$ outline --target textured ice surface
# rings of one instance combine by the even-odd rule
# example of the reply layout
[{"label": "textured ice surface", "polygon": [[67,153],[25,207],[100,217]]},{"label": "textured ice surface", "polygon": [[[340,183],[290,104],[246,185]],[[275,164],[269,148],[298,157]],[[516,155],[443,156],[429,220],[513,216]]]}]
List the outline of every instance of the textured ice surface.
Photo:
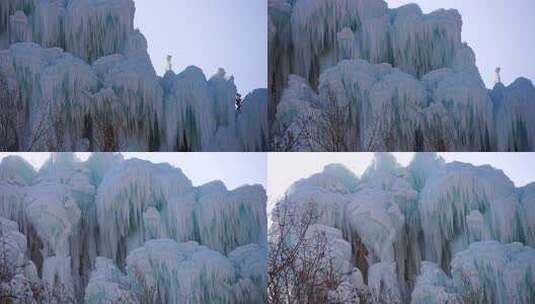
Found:
[{"label": "textured ice surface", "polygon": [[16,150],[59,151],[145,151],[169,150],[202,151],[255,151],[267,149],[267,94],[254,92],[245,100],[244,111],[238,112],[235,107],[236,88],[233,77],[228,77],[222,69],[208,80],[198,68],[191,67],[178,74],[170,71],[162,78],[157,76],[148,55],[146,38],[133,26],[135,7],[133,0],[38,0],[32,1],[11,0],[0,3],[0,79],[5,80],[7,101],[13,102],[13,113],[9,114],[10,124],[15,126],[8,138],[0,138],[0,147],[18,146]]},{"label": "textured ice surface", "polygon": [[502,171],[486,166],[479,167],[458,162],[446,163],[434,153],[417,154],[408,167],[399,166],[392,154],[377,153],[373,162],[360,179],[341,165],[329,165],[322,172],[294,183],[288,190],[285,198],[278,203],[272,213],[273,228],[277,224],[285,207],[289,207],[300,212],[312,207],[315,217],[309,232],[323,231],[329,236],[328,251],[336,252],[348,264],[340,269],[339,274],[358,273],[350,270],[356,268],[364,281],[346,279],[336,290],[331,291],[333,299],[342,299],[361,284],[365,284],[374,298],[385,300],[389,303],[467,303],[474,294],[484,296],[475,303],[531,303],[534,294],[533,283],[534,251],[533,246],[534,209],[534,191],[533,184],[518,189]]},{"label": "textured ice surface", "polygon": [[[167,164],[155,164],[137,159],[125,160],[118,154],[94,154],[85,162],[78,161],[74,154],[60,153],[52,156],[37,173],[20,157],[6,157],[0,164],[0,220],[3,240],[8,244],[8,258],[14,262],[33,261],[41,279],[50,284],[61,283],[67,292],[88,303],[146,303],[147,294],[157,296],[162,303],[202,303],[215,301],[222,303],[264,303],[266,295],[266,193],[261,186],[243,186],[230,192],[222,182],[217,181],[195,188],[182,171]],[[37,271],[32,272],[28,270],[35,278]],[[170,248],[167,253],[161,249]]]},{"label": "textured ice surface", "polygon": [[511,151],[532,150],[534,139],[534,128],[530,118],[535,110],[533,86],[529,80],[519,79],[506,88],[501,84],[489,92],[486,88],[475,65],[475,55],[469,46],[461,41],[462,20],[457,10],[439,10],[425,15],[415,3],[389,10],[384,0],[297,0],[297,1],[269,1],[270,89],[272,98],[268,115],[274,131],[274,150],[311,151],[339,150],[360,151]]}]

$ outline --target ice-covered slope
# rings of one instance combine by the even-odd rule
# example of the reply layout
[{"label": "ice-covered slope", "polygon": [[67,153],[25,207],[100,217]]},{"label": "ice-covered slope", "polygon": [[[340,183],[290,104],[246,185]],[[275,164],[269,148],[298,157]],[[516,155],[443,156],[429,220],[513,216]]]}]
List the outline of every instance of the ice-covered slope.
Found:
[{"label": "ice-covered slope", "polygon": [[[19,260],[26,258],[34,263],[41,279],[53,285],[58,282],[64,286],[67,293],[86,303],[108,303],[112,301],[136,303],[202,303],[215,301],[221,303],[264,303],[266,291],[266,195],[262,186],[245,186],[230,192],[219,180],[196,188],[181,171],[166,164],[155,164],[135,159],[126,161],[114,154],[94,154],[85,162],[80,162],[71,154],[55,154],[36,174],[28,163],[17,157],[6,157],[0,164],[0,217],[5,218],[10,229],[18,225],[24,234],[9,232],[10,257]],[[150,295],[153,302],[147,302]]]},{"label": "ice-covered slope", "polygon": [[[434,154],[417,154],[408,168],[401,167],[390,154],[377,153],[373,163],[360,178],[342,166],[330,164],[322,172],[297,182],[288,189],[286,198],[277,204],[272,215],[272,229],[276,228],[285,210],[295,210],[304,214],[311,208],[315,216],[309,230],[316,231],[316,225],[341,231],[340,238],[351,245],[346,261],[350,263],[340,270],[343,280],[334,292],[337,298],[346,298],[364,285],[377,298],[386,292],[394,303],[532,303],[535,293],[535,272],[534,226],[533,185],[517,189],[503,172],[488,166],[478,167],[462,163],[446,163]],[[356,271],[363,276],[363,283],[346,275]],[[340,251],[339,245],[328,245],[328,250]],[[475,299],[468,299],[474,296],[482,297]]]},{"label": "ice-covered slope", "polygon": [[[0,101],[6,113],[0,117],[0,150],[75,151],[153,151],[158,150],[205,151],[209,150],[242,151],[255,151],[267,148],[267,133],[262,133],[267,123],[266,112],[257,110],[237,112],[235,108],[236,87],[233,78],[226,76],[223,70],[208,80],[198,68],[192,67],[177,75],[170,70],[162,79],[156,75],[148,54],[146,38],[133,26],[135,7],[133,0],[108,0],[104,1],[84,0],[10,0],[0,2],[0,89],[6,92]],[[255,98],[255,107],[262,110],[267,107],[267,97]]]},{"label": "ice-covered slope", "polygon": [[270,90],[272,96],[269,112],[273,135],[274,148],[278,150],[348,151],[495,151],[533,150],[533,121],[526,119],[535,109],[533,86],[530,81],[521,79],[507,89],[499,87],[489,94],[482,81],[475,63],[475,53],[461,40],[462,20],[457,10],[439,10],[425,15],[415,3],[390,10],[383,0],[300,0],[294,1],[274,0],[269,2]]}]

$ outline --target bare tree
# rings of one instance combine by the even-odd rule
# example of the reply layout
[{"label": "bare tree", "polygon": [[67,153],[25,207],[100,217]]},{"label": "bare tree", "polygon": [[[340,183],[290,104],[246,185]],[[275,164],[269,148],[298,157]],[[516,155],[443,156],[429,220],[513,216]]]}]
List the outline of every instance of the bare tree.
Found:
[{"label": "bare tree", "polygon": [[337,289],[341,282],[341,275],[337,271],[334,264],[334,259],[329,252],[327,235],[317,231],[312,237],[306,233],[316,220],[313,204],[304,210],[300,210],[295,206],[281,202],[276,210],[276,221],[271,230],[269,238],[270,251],[268,257],[268,303],[328,303],[329,291]]},{"label": "bare tree", "polygon": [[369,130],[368,135],[365,139],[361,130],[360,119],[361,113],[357,113],[354,106],[355,102],[349,102],[345,104],[340,104],[337,100],[334,92],[330,91],[326,102],[318,106],[317,113],[299,113],[293,117],[290,122],[280,122],[274,130],[274,134],[273,138],[276,139],[272,144],[273,150],[286,152],[300,149],[319,150],[333,152],[343,152],[358,149],[365,151],[375,151],[379,148],[379,144],[382,140],[391,142],[396,141],[392,129],[384,130],[381,127],[381,115],[379,114],[370,120],[370,124],[366,128]]},{"label": "bare tree", "polygon": [[4,77],[0,73],[0,151],[15,151],[19,149],[20,145],[19,131],[20,127],[17,119],[17,108],[14,99],[8,87],[7,82]]},{"label": "bare tree", "polygon": [[[20,101],[21,97],[17,90],[10,90],[5,76],[0,73],[0,151],[32,151],[46,139],[49,150],[57,150],[57,144],[52,142],[46,137],[54,127],[57,127],[55,121],[51,119],[49,104],[40,104],[34,109],[37,120],[33,127],[29,123],[24,117],[27,116],[27,106]],[[26,130],[30,130],[27,138],[24,137]]]}]

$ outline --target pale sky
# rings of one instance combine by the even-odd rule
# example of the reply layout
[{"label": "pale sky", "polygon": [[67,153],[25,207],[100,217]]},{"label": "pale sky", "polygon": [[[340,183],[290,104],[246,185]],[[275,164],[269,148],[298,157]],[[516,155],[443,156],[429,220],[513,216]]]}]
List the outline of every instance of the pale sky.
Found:
[{"label": "pale sky", "polygon": [[507,85],[519,77],[525,77],[535,82],[535,0],[406,0],[385,0],[391,8],[410,3],[417,3],[425,14],[440,8],[456,8],[463,17],[463,26],[462,39],[474,49],[476,56],[476,63],[487,86],[491,88],[494,84],[494,71],[497,66],[502,68],[501,74],[502,82]]},{"label": "pale sky", "polygon": [[175,73],[183,71],[187,66],[194,65],[200,67],[208,78],[214,75],[220,67],[224,68],[228,75],[234,75],[238,91],[244,95],[254,89],[267,87],[267,4],[265,0],[135,0],[136,8],[135,25],[147,37],[149,55],[158,74],[163,76],[166,66],[166,58],[168,54],[173,56],[173,68]]},{"label": "pale sky", "polygon": [[[302,178],[305,178],[322,171],[325,166],[331,164],[342,164],[359,176],[362,175],[373,159],[374,153],[268,153],[268,200],[272,204],[279,198],[283,196],[287,189],[295,182]],[[506,175],[519,187],[535,182],[535,153],[438,153],[446,162],[459,161],[476,165],[484,165],[488,164],[498,169],[503,170]],[[414,153],[393,153],[399,163],[403,166],[408,166],[413,158]]]},{"label": "pale sky", "polygon": [[[121,153],[125,159],[136,158],[150,161],[154,163],[168,163],[173,166],[181,169],[194,185],[198,186],[216,180],[220,180],[224,182],[228,189],[234,189],[246,184],[261,184],[266,188],[267,173],[266,170],[266,153]],[[41,167],[50,157],[50,153],[6,153],[0,152],[0,161],[5,157],[9,155],[15,155],[22,156],[37,169]],[[81,160],[85,160],[89,157],[91,153],[75,153]]]}]

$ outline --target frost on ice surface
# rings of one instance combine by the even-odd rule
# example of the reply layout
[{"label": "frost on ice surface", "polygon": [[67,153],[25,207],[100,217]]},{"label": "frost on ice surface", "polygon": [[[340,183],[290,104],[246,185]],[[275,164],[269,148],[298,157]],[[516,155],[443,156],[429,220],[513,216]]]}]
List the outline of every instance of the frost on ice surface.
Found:
[{"label": "frost on ice surface", "polygon": [[[336,252],[337,261],[345,261],[345,266],[338,269],[341,280],[329,293],[334,301],[354,294],[363,301],[371,298],[392,303],[530,303],[534,300],[533,273],[535,252],[533,248],[534,206],[534,189],[533,184],[518,189],[503,172],[488,166],[475,166],[458,162],[446,163],[434,153],[416,154],[409,167],[401,167],[391,154],[377,153],[373,162],[360,179],[341,165],[329,165],[322,172],[294,183],[288,190],[285,197],[276,204],[271,216],[271,229],[280,229],[277,223],[284,223],[283,213],[286,207],[303,213],[312,205],[313,218],[306,235],[322,230],[328,237],[326,252]],[[359,273],[363,280],[351,279],[353,273]],[[295,241],[296,237],[290,233],[287,242]],[[368,296],[361,290],[369,290]]]},{"label": "frost on ice surface", "polygon": [[162,78],[157,75],[147,52],[147,40],[133,25],[135,6],[133,0],[54,0],[32,1],[11,0],[0,3],[0,89],[6,92],[1,101],[3,110],[8,109],[1,123],[9,128],[3,132],[0,144],[5,150],[72,151],[148,151],[169,150],[192,151],[254,151],[267,149],[267,97],[258,92],[252,92],[246,100],[244,111],[238,112],[235,107],[236,89],[233,77],[226,75],[223,69],[208,80],[199,68],[191,67],[178,74],[170,71]]},{"label": "frost on ice surface", "polygon": [[486,89],[475,64],[475,54],[468,45],[461,40],[462,20],[457,10],[439,10],[425,15],[415,3],[389,10],[385,1],[379,0],[308,0],[286,1],[269,1],[270,89],[272,99],[269,106],[269,119],[273,127],[274,149],[286,151],[530,151],[535,137],[532,122],[528,119],[535,109],[533,86],[529,80],[519,79],[506,89],[501,83],[491,91]]},{"label": "frost on ice surface", "polygon": [[164,303],[204,303],[208,302],[233,303],[264,303],[266,295],[266,194],[262,186],[243,186],[230,192],[219,180],[196,188],[182,171],[167,164],[155,164],[137,159],[125,160],[118,154],[93,154],[85,163],[78,160],[75,155],[58,153],[52,156],[37,173],[20,157],[7,157],[0,164],[0,222],[2,230],[1,239],[7,250],[2,251],[10,261],[29,265],[20,270],[21,284],[29,280],[37,280],[51,286],[60,284],[65,293],[84,303],[147,303],[152,296],[152,301]]}]

